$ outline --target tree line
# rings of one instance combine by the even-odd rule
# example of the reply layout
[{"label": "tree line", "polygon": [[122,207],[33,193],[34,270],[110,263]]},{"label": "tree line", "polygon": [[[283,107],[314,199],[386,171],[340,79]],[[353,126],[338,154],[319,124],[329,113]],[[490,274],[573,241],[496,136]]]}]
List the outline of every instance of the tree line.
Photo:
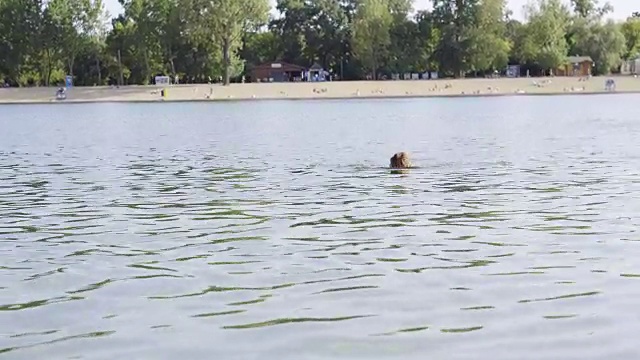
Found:
[{"label": "tree line", "polygon": [[60,84],[67,74],[73,76],[75,85],[149,84],[157,74],[177,77],[183,82],[233,81],[249,75],[254,66],[267,62],[280,61],[306,66],[318,63],[339,79],[366,79],[394,73],[437,71],[443,76],[477,76],[505,68],[509,64],[519,64],[532,74],[544,74],[564,64],[569,55],[590,56],[595,62],[595,74],[606,74],[617,69],[622,61],[640,56],[640,13],[631,14],[627,20],[617,22],[606,17],[614,10],[608,3],[600,5],[597,0],[572,0],[568,6],[560,0],[532,0],[525,8],[525,21],[516,20],[506,6],[506,0],[432,0],[432,10],[414,12],[412,0],[277,0],[277,16],[272,15],[268,0],[119,0],[124,11],[113,19],[106,12],[102,0],[0,0],[0,81],[19,86]]}]

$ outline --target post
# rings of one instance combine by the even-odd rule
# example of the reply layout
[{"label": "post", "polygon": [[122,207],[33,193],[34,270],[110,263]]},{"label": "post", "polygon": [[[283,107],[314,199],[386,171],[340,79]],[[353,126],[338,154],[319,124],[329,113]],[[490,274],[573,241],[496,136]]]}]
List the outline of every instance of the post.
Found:
[{"label": "post", "polygon": [[118,50],[118,56],[119,74],[120,75],[119,77],[120,79],[119,80],[120,86],[123,86],[123,74],[121,60],[121,53],[119,49]]}]

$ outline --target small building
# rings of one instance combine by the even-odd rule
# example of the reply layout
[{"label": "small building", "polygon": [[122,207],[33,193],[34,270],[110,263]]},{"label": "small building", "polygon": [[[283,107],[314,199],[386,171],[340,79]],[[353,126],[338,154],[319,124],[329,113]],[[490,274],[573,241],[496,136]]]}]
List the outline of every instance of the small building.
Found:
[{"label": "small building", "polygon": [[285,82],[302,81],[303,75],[306,70],[304,67],[292,64],[281,62],[274,62],[272,63],[268,63],[255,66],[251,72],[251,79],[255,82]]},{"label": "small building", "polygon": [[557,76],[590,76],[592,73],[592,68],[595,62],[588,56],[569,56],[564,65],[559,67],[554,74]]},{"label": "small building", "polygon": [[319,82],[324,81],[327,79],[325,77],[326,73],[323,67],[316,63],[314,63],[309,69],[308,73],[308,77],[307,81],[315,82]]}]

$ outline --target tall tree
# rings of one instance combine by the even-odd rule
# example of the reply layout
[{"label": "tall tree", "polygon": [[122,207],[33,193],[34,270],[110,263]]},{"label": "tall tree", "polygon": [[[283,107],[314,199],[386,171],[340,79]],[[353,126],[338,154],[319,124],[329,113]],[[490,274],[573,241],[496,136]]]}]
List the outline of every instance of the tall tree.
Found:
[{"label": "tall tree", "polygon": [[50,20],[58,33],[58,39],[59,43],[56,44],[61,52],[61,56],[65,59],[69,75],[74,76],[73,69],[76,57],[83,47],[88,44],[88,39],[95,36],[100,32],[104,17],[104,7],[101,0],[51,0],[47,5],[47,12],[51,19]]},{"label": "tall tree", "polygon": [[318,62],[326,69],[336,68],[342,59],[344,53],[344,49],[343,45],[348,41],[348,25],[346,13],[338,0],[315,0],[308,3],[309,10],[305,13],[310,17],[304,27],[304,33],[307,57],[314,62]]},{"label": "tall tree", "polygon": [[[27,82],[34,82],[39,75],[34,74],[34,69],[39,61],[43,19],[45,6],[42,0],[1,0],[0,5],[0,50],[0,72],[5,73],[11,83],[23,85]],[[20,78],[28,73],[27,78]]]},{"label": "tall tree", "polygon": [[640,56],[640,17],[629,17],[622,25],[621,30],[625,38],[626,42],[626,47],[624,57],[626,59],[631,59]]},{"label": "tall tree", "polygon": [[526,15],[528,22],[526,40],[534,51],[533,57],[540,67],[546,70],[551,70],[556,69],[561,65],[565,63],[568,51],[568,46],[566,38],[566,34],[569,18],[569,13],[567,8],[558,0],[538,0],[537,3],[528,4]]},{"label": "tall tree", "polygon": [[626,51],[625,39],[620,26],[612,21],[604,21],[604,16],[613,10],[610,4],[606,3],[600,8],[597,0],[572,0],[573,10],[573,14],[567,35],[568,43],[570,47],[569,54],[589,56],[594,60],[597,74],[608,74],[613,69],[619,66]]},{"label": "tall tree", "polygon": [[417,68],[427,70],[439,70],[439,65],[434,56],[441,36],[440,32],[435,23],[433,15],[431,12],[422,10],[416,13],[415,18],[417,25],[418,31],[417,35],[419,40],[418,49],[419,55]]},{"label": "tall tree", "polygon": [[210,41],[218,42],[222,50],[223,64],[223,78],[225,86],[230,83],[231,72],[233,63],[241,46],[242,37],[246,32],[262,25],[267,21],[269,9],[268,0],[191,0],[192,5],[191,9],[195,14],[194,20],[197,31]]},{"label": "tall tree", "polygon": [[522,23],[516,20],[509,20],[506,24],[506,28],[507,38],[510,43],[511,47],[510,61],[514,63],[525,64],[534,62],[536,49],[532,41],[532,37],[528,33],[528,23]]},{"label": "tall tree", "polygon": [[436,55],[443,71],[457,77],[462,76],[471,68],[469,62],[469,51],[472,44],[472,37],[477,18],[477,12],[480,4],[480,0],[433,0],[433,16],[441,35],[439,44],[436,51]]},{"label": "tall tree", "polygon": [[280,40],[275,32],[269,31],[261,31],[259,32],[250,32],[245,35],[242,49],[240,55],[246,62],[249,67],[262,64],[268,62],[273,62],[281,60],[282,56]]},{"label": "tall tree", "polygon": [[[394,20],[390,29],[390,43],[387,60],[387,68],[394,73],[403,73],[409,71],[419,71],[417,67],[424,53],[423,45],[419,33],[418,24],[410,19],[405,18]],[[426,69],[419,69],[423,71]]]},{"label": "tall tree", "polygon": [[305,58],[306,45],[305,32],[310,16],[309,12],[311,8],[302,0],[277,0],[276,9],[280,13],[280,17],[271,21],[270,26],[271,30],[281,39],[279,44],[283,54],[283,59],[278,59],[291,63],[300,64],[309,62]]},{"label": "tall tree", "polygon": [[476,8],[475,17],[475,21],[473,25],[470,29],[470,44],[468,53],[471,70],[478,71],[494,70],[504,68],[508,63],[511,45],[506,36],[506,5],[505,0],[485,0]]},{"label": "tall tree", "polygon": [[389,32],[393,19],[392,15],[389,9],[389,4],[388,0],[362,0],[357,7],[352,29],[352,44],[354,52],[356,56],[368,70],[372,72],[373,80],[377,79],[377,72],[382,58],[386,55],[388,47],[390,43],[390,36]]},{"label": "tall tree", "polygon": [[611,70],[618,67],[621,63],[622,58],[625,51],[625,39],[618,25],[612,20],[608,20],[606,23],[594,22],[586,26],[576,33],[576,42],[573,50],[576,55],[588,55],[594,60],[597,74],[609,74]]},{"label": "tall tree", "polygon": [[124,15],[118,19],[119,24],[118,27],[122,35],[126,34],[125,39],[126,43],[122,44],[124,48],[118,49],[122,52],[126,52],[126,57],[130,58],[129,65],[135,80],[147,85],[155,72],[163,72],[164,68],[162,58],[160,41],[163,16],[155,0],[120,0],[124,8]]}]

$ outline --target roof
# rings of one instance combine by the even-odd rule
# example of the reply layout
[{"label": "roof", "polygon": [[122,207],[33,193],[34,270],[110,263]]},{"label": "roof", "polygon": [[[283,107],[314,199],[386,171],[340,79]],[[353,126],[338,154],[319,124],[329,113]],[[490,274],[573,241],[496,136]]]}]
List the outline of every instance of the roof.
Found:
[{"label": "roof", "polygon": [[576,63],[589,62],[593,63],[593,61],[591,57],[587,56],[569,56],[566,60],[570,63]]},{"label": "roof", "polygon": [[319,63],[314,63],[313,66],[311,66],[310,70],[315,71],[323,70],[323,67],[318,64]]},{"label": "roof", "polygon": [[253,68],[255,69],[269,69],[285,71],[303,71],[307,68],[300,66],[283,62],[270,62],[263,64],[257,65]]}]

